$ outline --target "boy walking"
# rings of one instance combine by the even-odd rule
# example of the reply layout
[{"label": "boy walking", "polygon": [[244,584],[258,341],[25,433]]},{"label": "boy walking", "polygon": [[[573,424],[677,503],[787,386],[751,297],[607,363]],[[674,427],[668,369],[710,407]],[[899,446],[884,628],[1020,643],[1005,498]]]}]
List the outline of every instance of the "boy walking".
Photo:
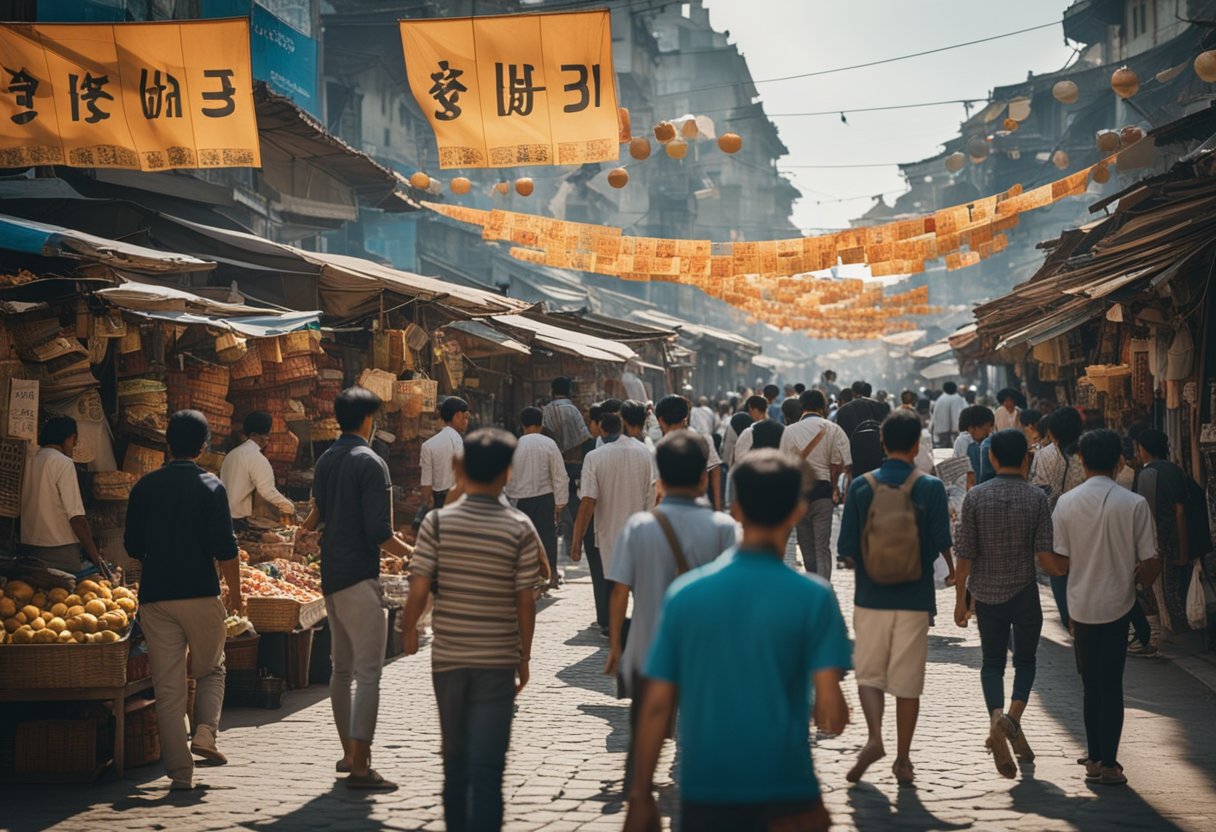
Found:
[{"label": "boy walking", "polygon": [[[942,481],[914,469],[921,433],[920,420],[912,412],[900,410],[889,416],[882,424],[882,440],[886,458],[879,469],[853,481],[846,496],[837,553],[856,562],[854,607],[855,657],[859,697],[870,735],[847,779],[857,783],[870,765],[886,755],[881,738],[885,693],[896,697],[897,756],[892,769],[900,785],[910,785],[915,777],[910,754],[924,681],[930,619],[936,612],[933,565],[940,552],[949,568],[946,584],[954,583],[948,500]],[[902,573],[893,576],[891,566],[903,567]]]},{"label": "boy walking", "polygon": [[501,828],[503,812],[502,784],[516,695],[527,685],[535,616],[534,588],[539,580],[540,545],[534,527],[524,514],[500,502],[517,446],[515,438],[499,429],[481,429],[466,437],[459,466],[465,487],[465,500],[431,513],[423,520],[412,564],[411,584],[403,622],[406,655],[418,652],[418,625],[436,580],[432,672],[441,725],[444,768],[443,800],[446,828],[452,832],[495,830]]},{"label": "boy walking", "polygon": [[827,830],[830,823],[812,766],[808,732],[812,683],[815,701],[814,717],[819,730],[838,734],[847,723],[847,709],[840,686],[841,675],[851,668],[850,647],[843,618],[831,587],[820,578],[796,572],[782,562],[786,541],[804,509],[801,468],[777,450],[754,451],[738,468],[732,513],[744,529],[741,543],[713,562],[677,579],[667,593],[658,630],[644,669],[649,680],[634,742],[636,767],[625,830],[642,830],[658,826],[652,784],[662,742],[678,705],[682,827],[702,832],[782,829]]}]

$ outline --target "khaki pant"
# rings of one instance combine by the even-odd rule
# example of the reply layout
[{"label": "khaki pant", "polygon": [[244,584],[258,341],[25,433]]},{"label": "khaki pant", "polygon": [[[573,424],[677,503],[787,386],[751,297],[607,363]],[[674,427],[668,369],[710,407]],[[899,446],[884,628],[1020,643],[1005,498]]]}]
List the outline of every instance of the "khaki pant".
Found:
[{"label": "khaki pant", "polygon": [[[378,716],[379,688],[386,649],[387,626],[381,586],[378,579],[367,579],[324,597],[331,634],[331,704],[339,737],[344,741],[352,739],[369,743],[373,741]],[[352,697],[352,681],[356,689]]]},{"label": "khaki pant", "polygon": [[194,720],[196,739],[205,745],[215,745],[223,702],[225,682],[224,652],[226,637],[225,619],[226,611],[218,596],[147,603],[140,607],[139,618],[148,646],[163,761],[170,777],[175,782],[192,783],[194,765],[189,746],[186,720],[187,682],[187,647],[190,655],[190,673],[197,683]]}]

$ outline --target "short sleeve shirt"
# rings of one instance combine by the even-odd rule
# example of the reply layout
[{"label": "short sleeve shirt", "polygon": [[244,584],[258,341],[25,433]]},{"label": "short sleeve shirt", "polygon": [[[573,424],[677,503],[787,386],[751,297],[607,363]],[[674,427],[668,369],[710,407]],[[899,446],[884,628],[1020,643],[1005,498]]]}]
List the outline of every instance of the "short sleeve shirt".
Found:
[{"label": "short sleeve shirt", "polygon": [[805,417],[794,425],[788,426],[781,436],[780,449],[784,452],[800,457],[802,452],[821,433],[826,432],[824,437],[805,459],[812,469],[817,480],[825,481],[830,480],[831,465],[852,465],[852,460],[849,442],[844,429],[832,422],[816,415]]},{"label": "short sleeve shirt", "polygon": [[30,546],[55,547],[76,544],[78,540],[69,522],[71,518],[85,515],[74,462],[56,448],[44,447],[35,454],[30,469],[27,486],[22,495],[22,524],[21,542]]},{"label": "short sleeve shirt", "polygon": [[846,671],[852,668],[852,648],[834,592],[821,578],[792,571],[776,554],[733,549],[709,564],[678,578],[667,592],[657,633],[645,666],[646,676],[675,684],[678,692],[681,797],[688,802],[751,803],[816,800],[821,792],[811,762],[808,732],[812,674],[827,669]]},{"label": "short sleeve shirt", "polygon": [[647,511],[653,506],[655,477],[651,452],[641,441],[624,436],[591,452],[585,457],[580,484],[580,498],[596,499],[594,532],[605,570],[610,569],[616,540],[629,518],[638,511]]},{"label": "short sleeve shirt", "polygon": [[463,452],[463,439],[457,430],[448,425],[434,436],[424,442],[421,447],[420,458],[420,486],[431,486],[434,491],[445,492],[455,486],[456,481],[453,466],[454,460],[459,459]]},{"label": "short sleeve shirt", "polygon": [[972,489],[964,498],[955,544],[957,557],[973,561],[968,586],[976,600],[986,604],[999,604],[1008,601],[1036,580],[1036,553],[1053,551],[1053,533],[1051,512],[1046,495],[1020,477],[1001,475]]},{"label": "short sleeve shirt", "polygon": [[[1160,555],[1167,560],[1176,560],[1179,554],[1178,527],[1175,511],[1178,504],[1185,504],[1187,497],[1186,475],[1177,464],[1163,460],[1157,460],[1149,463],[1137,475],[1135,481],[1135,492],[1146,497],[1154,514]],[[1150,488],[1150,478],[1156,478]]]}]

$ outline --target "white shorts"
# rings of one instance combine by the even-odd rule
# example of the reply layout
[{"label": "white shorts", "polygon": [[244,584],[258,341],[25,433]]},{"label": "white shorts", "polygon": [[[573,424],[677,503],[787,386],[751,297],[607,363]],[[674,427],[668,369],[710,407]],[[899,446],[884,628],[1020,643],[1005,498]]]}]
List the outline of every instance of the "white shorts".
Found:
[{"label": "white shorts", "polygon": [[875,609],[854,607],[854,631],[855,635],[854,658],[855,674],[858,685],[880,689],[898,698],[919,698],[923,693],[928,645],[929,612]]}]

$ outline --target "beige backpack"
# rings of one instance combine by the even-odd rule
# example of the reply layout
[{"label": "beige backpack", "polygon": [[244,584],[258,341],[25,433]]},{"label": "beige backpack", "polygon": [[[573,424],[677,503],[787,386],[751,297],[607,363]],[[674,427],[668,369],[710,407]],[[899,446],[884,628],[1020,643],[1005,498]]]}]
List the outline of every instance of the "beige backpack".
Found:
[{"label": "beige backpack", "polygon": [[917,581],[922,575],[919,530],[915,506],[910,495],[915,483],[922,474],[915,469],[901,486],[886,485],[878,481],[872,472],[863,476],[872,489],[873,496],[862,532],[861,549],[864,568],[870,579],[877,584],[890,585]]}]

